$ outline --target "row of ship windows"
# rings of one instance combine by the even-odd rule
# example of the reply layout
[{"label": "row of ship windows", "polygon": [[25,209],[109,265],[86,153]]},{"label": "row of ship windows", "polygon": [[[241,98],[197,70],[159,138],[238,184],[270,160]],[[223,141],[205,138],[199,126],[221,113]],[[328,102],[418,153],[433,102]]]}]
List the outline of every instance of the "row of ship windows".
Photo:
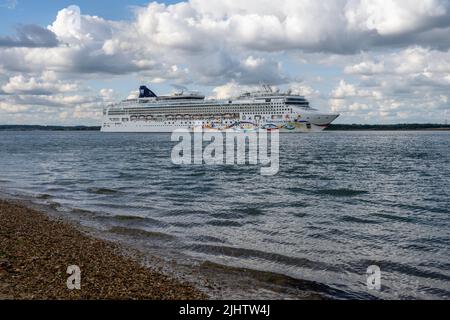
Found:
[{"label": "row of ship windows", "polygon": [[[195,107],[194,108],[202,108],[200,109],[209,108],[207,109],[214,108],[226,109],[239,108],[244,108],[248,109],[253,108],[269,108],[271,109],[276,108],[280,108],[286,106],[285,104],[279,104],[277,105],[250,105],[252,106],[246,105],[227,105],[223,106],[211,105],[207,105],[203,106]],[[183,105],[173,106],[174,105],[168,106],[154,106],[150,105],[146,107],[138,107],[141,108],[152,108],[157,109],[155,108],[166,109],[187,109],[185,108],[193,109],[192,105],[181,106]],[[112,106],[112,108],[120,108],[132,106],[133,105],[115,105],[117,106]],[[306,104],[296,104],[300,106],[309,105],[309,103],[304,103]]]},{"label": "row of ship windows", "polygon": [[[261,112],[262,110],[267,111],[288,111],[293,109],[288,108],[278,107],[275,108],[271,107],[263,106],[247,107],[249,106],[238,107],[231,110],[228,108],[224,109],[223,107],[218,107],[220,108],[210,106],[212,107],[190,108],[187,111],[185,107],[180,109],[178,108],[172,108],[169,110],[162,108],[129,108],[125,111],[132,112],[141,112],[150,111],[154,112],[158,111],[170,113],[168,112],[184,112],[188,111],[193,112],[193,111],[198,112],[198,111],[203,112],[207,108],[209,112],[243,112],[247,111]],[[115,110],[113,109],[109,112],[122,112],[125,110]]]},{"label": "row of ship windows", "polygon": [[[178,123],[172,122],[164,122],[164,124],[150,124],[153,126],[160,126],[171,125],[176,126],[195,125],[207,125],[215,123],[213,122],[208,121],[208,122],[197,123],[193,122],[182,122]],[[231,125],[237,123],[236,121],[226,121],[222,124]],[[120,125],[124,122],[116,122],[115,125]]]},{"label": "row of ship windows", "polygon": [[[282,112],[274,112],[272,113],[258,113],[261,115],[270,116],[274,116],[286,114]],[[128,114],[120,113],[110,113],[107,115],[112,116],[124,116]],[[248,116],[255,115],[252,113],[243,113],[243,115]],[[199,115],[191,114],[186,114],[182,116],[197,116]],[[155,117],[166,117],[169,115],[163,116],[165,115],[155,115]],[[215,115],[211,115],[209,116],[203,116],[206,117],[216,117]],[[135,116],[138,116],[143,114],[141,113],[139,114],[135,114]],[[222,116],[221,114],[220,116]]]},{"label": "row of ship windows", "polygon": [[[267,117],[255,116],[256,117],[249,116],[244,116],[243,115],[242,120],[273,120],[282,119],[284,115],[274,115],[270,117],[265,118]],[[208,124],[212,123],[215,121],[210,121],[206,120],[208,121],[199,121],[195,122],[189,121],[182,121],[179,123],[184,124],[196,124],[194,123]],[[110,121],[119,121],[126,122],[131,121],[127,118],[110,118]],[[226,124],[230,123],[231,124],[236,122],[237,121],[229,120],[231,121],[224,120],[226,121],[221,120]],[[153,119],[148,121],[158,121],[160,122],[165,120],[159,119]],[[176,122],[174,121],[170,121],[166,123],[169,124],[176,124]],[[133,121],[137,121],[139,119],[137,119]],[[145,119],[141,119],[141,121],[143,120],[147,120]]]},{"label": "row of ship windows", "polygon": [[[208,108],[221,108],[240,107],[244,107],[248,108],[253,107],[282,107],[286,105],[285,103],[276,103],[268,104],[270,103],[267,103],[263,104],[235,104],[229,105],[231,104],[221,105],[214,104],[212,105],[202,105],[197,107]],[[175,108],[180,107],[184,108],[188,107],[192,107],[192,103],[188,103],[184,104],[179,104],[163,105],[159,105],[155,106],[151,103],[150,106],[166,108]],[[309,104],[309,102],[300,102],[295,104],[299,105],[302,105]],[[134,104],[123,104],[121,105],[114,105],[117,106],[131,106]]]},{"label": "row of ship windows", "polygon": [[[115,115],[136,114],[153,114],[158,112],[162,113],[164,111],[160,110],[128,110],[128,112],[120,111],[110,111],[109,110],[108,115]],[[244,114],[253,114],[257,113],[264,114],[277,114],[287,112],[293,112],[292,110],[286,109],[282,109],[278,110],[248,110],[253,112],[241,112]],[[185,110],[181,110],[179,111],[165,112],[165,114],[187,114],[185,113],[193,114],[197,114],[193,111],[188,112]],[[217,113],[224,113],[219,110],[208,110],[208,112]],[[200,114],[206,110],[200,110],[199,109],[198,114]],[[237,111],[231,111],[228,113],[235,113],[239,111]]]},{"label": "row of ship windows", "polygon": [[[132,110],[132,112],[114,111],[110,111],[109,110],[108,115],[117,115],[136,114],[151,114],[156,113],[154,112],[158,110],[142,110],[140,111],[136,110]],[[292,114],[293,110],[291,109],[281,109],[280,110],[276,110],[277,112],[272,111],[274,110],[267,110],[267,112],[255,112],[257,111],[251,112],[243,112],[241,113],[247,115],[256,113],[269,115],[272,114],[282,114],[285,112],[291,112]],[[178,113],[174,111],[175,112],[170,112],[166,113],[166,115],[173,114],[180,114]],[[212,110],[210,112],[220,113],[220,111]],[[235,112],[231,112],[229,113],[233,113]],[[184,113],[186,113],[185,110]]]}]

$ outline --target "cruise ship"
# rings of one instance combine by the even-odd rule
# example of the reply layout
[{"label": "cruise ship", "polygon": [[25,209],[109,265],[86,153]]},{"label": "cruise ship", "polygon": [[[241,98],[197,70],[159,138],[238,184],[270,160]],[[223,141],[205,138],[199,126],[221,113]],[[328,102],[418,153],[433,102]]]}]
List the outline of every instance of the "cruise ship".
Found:
[{"label": "cruise ship", "polygon": [[138,98],[124,100],[118,103],[106,106],[103,110],[103,119],[101,131],[106,132],[151,132],[155,133],[172,132],[176,129],[221,131],[228,130],[246,132],[258,130],[278,130],[283,133],[314,132],[321,132],[340,115],[323,113],[311,107],[308,101],[304,96],[294,95],[290,91],[283,93],[278,90],[274,90],[269,86],[263,85],[261,90],[254,92],[247,92],[237,97],[223,100],[206,99],[205,96],[192,92],[182,92],[166,96],[158,96],[151,90],[145,86],[140,86]]}]

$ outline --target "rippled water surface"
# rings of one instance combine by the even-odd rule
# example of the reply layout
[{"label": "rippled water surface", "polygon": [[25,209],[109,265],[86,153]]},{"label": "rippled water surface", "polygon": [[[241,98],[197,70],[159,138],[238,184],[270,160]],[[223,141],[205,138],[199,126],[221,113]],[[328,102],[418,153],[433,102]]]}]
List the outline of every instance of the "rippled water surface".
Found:
[{"label": "rippled water surface", "polygon": [[[170,156],[173,145],[168,134],[103,134],[99,132],[0,132],[0,189],[11,194],[31,196],[50,205],[66,215],[76,215],[87,224],[120,236],[134,238],[149,249],[158,248],[168,254],[181,255],[226,265],[273,272],[301,279],[317,281],[337,290],[336,297],[423,298],[450,298],[450,200],[449,196],[450,168],[450,132],[331,132],[307,135],[281,135],[280,173],[274,177],[261,176],[256,166],[176,166],[171,163]],[[382,292],[373,292],[366,289],[366,270],[369,265],[379,265],[382,272]]]}]

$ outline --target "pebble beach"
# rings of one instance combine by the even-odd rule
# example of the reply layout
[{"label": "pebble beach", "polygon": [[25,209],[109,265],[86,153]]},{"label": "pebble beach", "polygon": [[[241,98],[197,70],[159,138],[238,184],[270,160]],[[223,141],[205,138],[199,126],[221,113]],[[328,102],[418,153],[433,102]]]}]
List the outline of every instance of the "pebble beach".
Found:
[{"label": "pebble beach", "polygon": [[[45,300],[100,300],[104,299],[133,300],[181,300],[204,299],[209,298],[191,284],[183,282],[142,266],[136,261],[122,254],[120,247],[114,243],[94,238],[82,232],[68,222],[54,219],[43,213],[16,202],[0,200],[0,299]],[[80,266],[81,274],[81,290],[69,290],[67,286],[67,268],[72,265]]]}]

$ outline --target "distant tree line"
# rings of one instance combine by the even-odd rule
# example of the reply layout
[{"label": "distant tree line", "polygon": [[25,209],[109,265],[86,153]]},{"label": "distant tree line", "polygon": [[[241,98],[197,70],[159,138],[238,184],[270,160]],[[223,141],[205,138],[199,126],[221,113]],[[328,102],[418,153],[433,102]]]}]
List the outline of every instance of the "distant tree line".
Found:
[{"label": "distant tree line", "polygon": [[[399,130],[397,131],[406,130],[450,130],[450,125],[436,124],[404,124],[382,125],[344,124],[332,124],[325,130],[330,131],[339,131],[337,130],[349,131],[364,130],[368,131]],[[29,125],[0,125],[0,131],[38,131],[36,130],[45,131],[98,131],[102,128],[99,126],[51,126]]]},{"label": "distant tree line", "polygon": [[99,131],[101,127],[99,126],[50,126],[30,125],[0,125],[0,130],[7,131],[38,131],[36,130],[43,131]]},{"label": "distant tree line", "polygon": [[374,131],[393,130],[403,131],[410,130],[450,130],[450,125],[436,124],[404,124],[382,125],[373,125],[351,124],[350,125],[344,124],[332,124],[325,130],[329,131],[346,130],[344,131],[365,130],[370,131],[370,130]]}]

